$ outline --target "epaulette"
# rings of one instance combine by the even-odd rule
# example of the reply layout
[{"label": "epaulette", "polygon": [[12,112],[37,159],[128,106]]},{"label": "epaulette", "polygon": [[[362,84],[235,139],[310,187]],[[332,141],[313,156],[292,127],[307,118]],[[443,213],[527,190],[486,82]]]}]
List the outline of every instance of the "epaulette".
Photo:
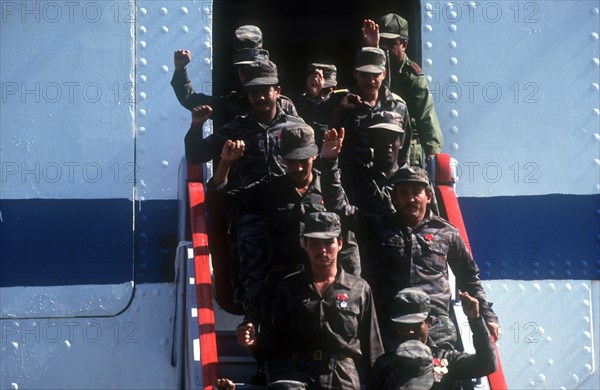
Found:
[{"label": "epaulette", "polygon": [[336,90],[335,90],[331,93],[345,93],[349,92],[349,89],[338,89]]},{"label": "epaulette", "polygon": [[405,65],[409,65],[408,67],[406,66],[404,68],[411,71],[411,73],[413,73],[419,76],[424,76],[424,72],[423,71],[418,64],[412,61],[410,61]]}]

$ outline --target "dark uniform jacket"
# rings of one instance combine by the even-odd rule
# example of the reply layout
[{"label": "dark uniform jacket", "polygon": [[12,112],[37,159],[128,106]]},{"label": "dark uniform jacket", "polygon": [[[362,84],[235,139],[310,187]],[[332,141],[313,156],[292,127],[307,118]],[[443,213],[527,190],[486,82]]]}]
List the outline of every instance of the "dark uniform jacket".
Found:
[{"label": "dark uniform jacket", "polygon": [[378,283],[373,286],[380,321],[387,321],[392,300],[397,292],[407,287],[419,287],[431,297],[432,313],[448,314],[451,296],[448,271],[449,265],[456,277],[457,287],[479,300],[482,315],[487,321],[498,322],[484,291],[479,278],[479,269],[469,252],[457,229],[445,220],[434,215],[429,211],[425,218],[416,228],[412,229],[396,214],[373,214],[365,212],[347,203],[341,185],[336,161],[322,160],[322,189],[328,210],[335,210],[348,225],[350,229],[355,229],[359,242],[372,241],[376,243],[376,255],[370,260],[375,263],[369,267]]},{"label": "dark uniform jacket", "polygon": [[[371,152],[369,147],[368,128],[371,124],[372,117],[374,113],[382,111],[394,111],[402,115],[404,118],[403,128],[405,132],[405,139],[410,139],[412,133],[408,111],[406,105],[402,99],[383,86],[379,91],[379,97],[376,106],[372,108],[367,102],[360,105],[343,116],[340,123],[336,124],[335,128],[345,127],[345,133],[344,146],[339,159],[344,160],[351,158],[356,158],[363,163],[369,163],[371,160]],[[329,118],[335,107],[341,100],[345,96],[349,93],[359,95],[358,87],[349,88],[349,90],[337,91],[333,93],[316,108],[315,119],[321,129],[325,129],[329,122]],[[405,142],[402,149],[399,153],[399,164],[402,165],[407,157],[410,142]]]},{"label": "dark uniform jacket", "polygon": [[314,99],[311,98],[305,93],[295,98],[294,104],[298,112],[298,115],[304,119],[306,123],[312,125],[315,121],[315,114],[318,104],[324,100],[318,97]]},{"label": "dark uniform jacket", "polygon": [[[313,179],[305,193],[301,195],[296,189],[292,180],[286,175],[276,176],[270,175],[246,187],[233,190],[229,195],[234,201],[234,214],[241,214],[246,213],[263,215],[268,223],[270,246],[271,251],[267,260],[271,267],[300,263],[308,266],[308,257],[301,244],[301,237],[303,230],[304,215],[315,212],[326,211],[321,189],[320,179],[321,173],[313,168]],[[339,261],[346,271],[358,276],[360,275],[360,262],[356,246],[347,246],[351,250],[347,253],[342,250]],[[347,239],[347,229],[343,229],[342,236],[345,246]],[[262,262],[266,259],[258,259]]]},{"label": "dark uniform jacket", "polygon": [[317,350],[323,359],[343,360],[352,359],[356,366],[361,366],[367,371],[383,351],[372,295],[369,285],[363,279],[347,274],[339,265],[334,283],[321,295],[313,282],[310,270],[295,273],[282,280],[276,294],[273,318],[269,331],[265,338],[265,345],[273,355],[284,361],[299,359],[313,359]]},{"label": "dark uniform jacket", "polygon": [[[490,339],[490,335],[482,317],[478,319],[469,319],[469,324],[473,333],[473,341],[476,353],[471,354],[453,349],[449,350],[437,347],[430,338],[427,344],[431,350],[434,358],[433,364],[434,372],[434,383],[431,389],[445,389],[462,388],[455,381],[462,379],[479,378],[493,373],[497,368],[497,360],[493,345]],[[396,357],[396,351],[392,350],[379,357],[372,368],[367,390],[390,390],[399,388],[395,381],[394,368]]]},{"label": "dark uniform jacket", "polygon": [[[182,106],[191,111],[194,108],[200,105],[209,105],[213,110],[212,118],[215,123],[215,128],[219,129],[224,125],[232,121],[239,115],[245,115],[250,113],[252,109],[246,96],[242,93],[235,91],[230,92],[228,95],[216,97],[195,92],[190,82],[186,69],[182,72],[174,72],[171,82],[172,87],[178,100]],[[290,115],[299,116],[291,100],[281,94],[277,101],[278,105],[286,114]]]},{"label": "dark uniform jacket", "polygon": [[194,164],[204,163],[220,156],[223,146],[228,139],[235,140],[244,140],[245,148],[243,157],[234,164],[229,175],[229,188],[235,188],[249,184],[269,174],[282,174],[286,172],[279,160],[279,136],[282,123],[291,122],[304,123],[301,118],[285,114],[279,107],[276,116],[268,127],[263,125],[257,121],[252,113],[238,117],[218,131],[203,139],[202,129],[190,129],[185,137],[185,151],[187,161]]},{"label": "dark uniform jacket", "polygon": [[398,70],[394,72],[389,72],[391,83],[389,89],[400,96],[406,103],[411,118],[412,136],[413,144],[411,150],[411,156],[410,165],[417,165],[422,166],[422,153],[424,156],[441,153],[443,144],[443,138],[438,119],[435,111],[433,99],[426,79],[421,68],[414,62],[405,55],[403,60]]}]

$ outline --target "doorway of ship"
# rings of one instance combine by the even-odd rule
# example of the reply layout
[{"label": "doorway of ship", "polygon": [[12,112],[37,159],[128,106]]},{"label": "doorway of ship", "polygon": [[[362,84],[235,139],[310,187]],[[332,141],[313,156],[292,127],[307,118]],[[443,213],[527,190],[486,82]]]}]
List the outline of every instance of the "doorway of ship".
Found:
[{"label": "doorway of ship", "polygon": [[361,45],[360,30],[364,18],[376,20],[381,16],[391,12],[399,14],[408,20],[410,41],[408,52],[410,58],[421,64],[421,10],[419,1],[378,0],[372,1],[348,0],[331,0],[327,1],[315,0],[290,1],[272,0],[228,0],[213,2],[213,96],[222,95],[240,87],[237,76],[232,67],[232,39],[236,28],[245,24],[257,25],[263,32],[264,48],[270,52],[270,58],[283,71],[282,84],[282,93],[293,99],[302,93],[305,81],[307,65],[312,62],[333,63],[338,67],[338,88],[347,88],[354,84],[353,74],[354,56]]}]

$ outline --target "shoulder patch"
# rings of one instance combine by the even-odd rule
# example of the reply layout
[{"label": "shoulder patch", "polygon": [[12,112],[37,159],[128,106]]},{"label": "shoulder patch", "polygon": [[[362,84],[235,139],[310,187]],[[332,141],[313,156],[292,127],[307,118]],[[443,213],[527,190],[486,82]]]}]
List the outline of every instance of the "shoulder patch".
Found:
[{"label": "shoulder patch", "polygon": [[425,75],[424,74],[422,70],[418,64],[414,62],[411,62],[410,67],[417,75],[421,76]]}]

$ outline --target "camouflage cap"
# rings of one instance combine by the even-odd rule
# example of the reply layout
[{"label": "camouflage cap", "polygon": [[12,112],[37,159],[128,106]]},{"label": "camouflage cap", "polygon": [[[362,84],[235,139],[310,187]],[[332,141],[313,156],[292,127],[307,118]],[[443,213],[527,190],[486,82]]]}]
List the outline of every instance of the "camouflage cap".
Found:
[{"label": "camouflage cap", "polygon": [[396,294],[392,302],[390,315],[393,322],[403,324],[412,324],[419,323],[427,319],[431,308],[429,296],[424,292],[417,288],[405,288]]},{"label": "camouflage cap", "polygon": [[403,18],[396,14],[391,13],[385,15],[379,20],[380,38],[391,39],[399,38],[408,40],[408,22]]},{"label": "camouflage cap", "polygon": [[391,131],[400,133],[404,133],[403,124],[404,119],[402,115],[394,111],[379,111],[373,115],[371,123],[373,123],[369,127],[369,129],[386,129]]},{"label": "camouflage cap", "polygon": [[430,183],[427,172],[423,169],[419,167],[415,166],[409,167],[403,167],[398,170],[389,180],[389,185],[394,185],[400,183],[410,182],[419,183],[424,186],[429,187]]},{"label": "camouflage cap", "polygon": [[273,62],[266,60],[268,61],[259,61],[251,63],[245,66],[244,71],[245,78],[244,81],[244,87],[266,85],[277,85],[278,81],[277,66]]},{"label": "camouflage cap", "polygon": [[337,86],[337,69],[335,65],[329,64],[316,63],[312,63],[308,65],[308,75],[312,74],[316,69],[321,69],[323,73],[324,80],[324,84],[323,88],[332,88]]},{"label": "camouflage cap", "polygon": [[337,214],[330,212],[314,212],[306,215],[303,236],[306,237],[322,239],[336,238],[340,236],[341,232],[341,225],[339,217]]},{"label": "camouflage cap", "polygon": [[291,380],[278,380],[273,382],[268,383],[267,388],[269,390],[306,390],[306,384],[302,382]]},{"label": "camouflage cap", "polygon": [[269,53],[267,50],[254,48],[244,48],[234,51],[233,56],[233,65],[246,65],[258,61],[269,61]]},{"label": "camouflage cap", "polygon": [[433,357],[431,350],[427,345],[418,340],[409,340],[400,344],[396,349],[394,363],[392,367],[398,388],[412,390],[430,389],[434,382]]},{"label": "camouflage cap", "polygon": [[280,134],[280,155],[286,159],[293,160],[302,160],[318,155],[318,148],[315,142],[314,130],[308,124],[302,123],[288,122],[283,125],[284,126]]},{"label": "camouflage cap", "polygon": [[355,65],[355,70],[363,72],[374,73],[383,73],[386,69],[386,58],[385,53],[382,49],[371,47],[364,47],[357,53]]},{"label": "camouflage cap", "polygon": [[251,25],[244,25],[235,30],[234,43],[234,49],[251,48],[262,48],[263,40],[262,32],[257,26]]}]

